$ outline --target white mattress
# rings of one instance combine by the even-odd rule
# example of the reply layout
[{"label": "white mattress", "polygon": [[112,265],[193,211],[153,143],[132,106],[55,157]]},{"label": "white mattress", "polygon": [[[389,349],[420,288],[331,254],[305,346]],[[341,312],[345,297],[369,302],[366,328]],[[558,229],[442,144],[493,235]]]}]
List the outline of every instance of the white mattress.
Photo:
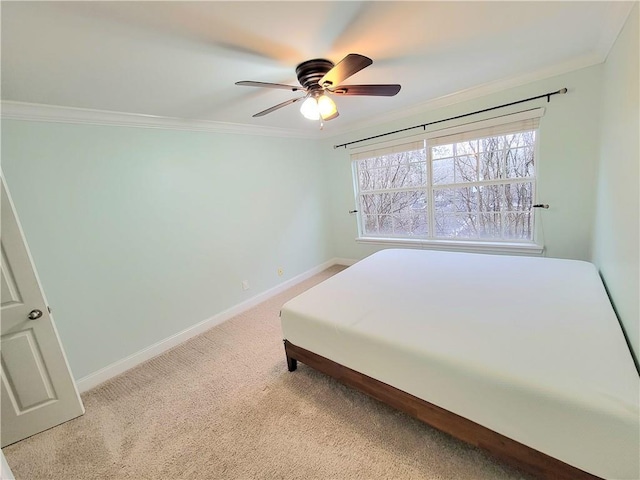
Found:
[{"label": "white mattress", "polygon": [[395,249],[378,252],[284,304],[280,315],[285,340],[444,408],[571,465],[606,479],[640,479],[640,380],[618,322],[595,267],[591,263],[570,260]]}]

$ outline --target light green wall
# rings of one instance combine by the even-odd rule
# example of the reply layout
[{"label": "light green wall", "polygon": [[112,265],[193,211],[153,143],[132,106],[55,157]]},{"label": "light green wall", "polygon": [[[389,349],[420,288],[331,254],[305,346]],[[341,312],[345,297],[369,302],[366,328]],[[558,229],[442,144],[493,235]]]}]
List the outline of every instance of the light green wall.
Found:
[{"label": "light green wall", "polygon": [[639,252],[640,248],[639,227],[640,138],[639,77],[639,33],[638,26],[639,8],[636,4],[604,65],[602,114],[602,134],[600,152],[600,166],[598,176],[595,231],[594,238],[593,260],[599,269],[637,358],[640,354],[639,299],[640,285]]},{"label": "light green wall", "polygon": [[[28,241],[75,377],[82,377],[168,337],[330,259],[324,213],[326,196],[323,160],[306,140],[116,127],[11,121],[2,121],[2,168]],[[242,292],[241,280],[248,279],[252,288]],[[277,277],[277,267],[284,267],[284,276]]]},{"label": "light green wall", "polygon": [[[419,115],[326,140],[324,146],[330,182],[332,245],[336,256],[360,259],[383,247],[355,243],[357,232],[356,218],[347,212],[355,207],[349,149],[342,148],[335,150],[331,146],[378,134],[442,119],[559,90],[565,86],[569,94],[553,96],[548,104],[544,99],[500,110],[501,114],[542,106],[547,109],[540,125],[538,172],[538,202],[550,204],[551,209],[538,212],[539,225],[544,238],[545,256],[589,260],[595,201],[594,195],[599,147],[599,118],[602,66],[598,65],[446,107],[427,111]],[[499,112],[496,111],[459,121],[466,122],[494,116]],[[442,128],[457,124],[452,122],[437,127]],[[421,132],[414,130],[403,134],[408,135]]]}]

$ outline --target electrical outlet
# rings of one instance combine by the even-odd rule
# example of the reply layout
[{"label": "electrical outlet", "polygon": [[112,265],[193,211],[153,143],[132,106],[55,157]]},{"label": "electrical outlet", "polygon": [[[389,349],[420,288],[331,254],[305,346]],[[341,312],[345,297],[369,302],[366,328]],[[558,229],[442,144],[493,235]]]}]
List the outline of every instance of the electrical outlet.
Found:
[{"label": "electrical outlet", "polygon": [[279,267],[277,270],[278,276],[282,276],[284,273],[284,271],[282,267]]},{"label": "electrical outlet", "polygon": [[250,288],[248,280],[243,280],[242,283],[242,289],[244,290],[248,290]]}]

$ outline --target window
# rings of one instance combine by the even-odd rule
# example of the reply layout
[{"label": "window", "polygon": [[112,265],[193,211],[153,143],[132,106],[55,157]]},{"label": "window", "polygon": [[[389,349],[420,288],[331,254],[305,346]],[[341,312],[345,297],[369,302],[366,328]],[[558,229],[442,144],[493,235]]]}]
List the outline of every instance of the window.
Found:
[{"label": "window", "polygon": [[425,184],[427,173],[424,142],[406,145],[393,152],[357,161],[358,180],[362,230],[365,236],[406,237],[423,237],[428,234],[427,190]]},{"label": "window", "polygon": [[458,127],[441,132],[438,136],[430,135],[416,141],[367,149],[352,155],[361,239],[372,239],[441,241],[530,243],[534,242],[534,216],[536,145],[539,112],[536,117],[503,123],[505,119],[482,122],[481,128]]}]

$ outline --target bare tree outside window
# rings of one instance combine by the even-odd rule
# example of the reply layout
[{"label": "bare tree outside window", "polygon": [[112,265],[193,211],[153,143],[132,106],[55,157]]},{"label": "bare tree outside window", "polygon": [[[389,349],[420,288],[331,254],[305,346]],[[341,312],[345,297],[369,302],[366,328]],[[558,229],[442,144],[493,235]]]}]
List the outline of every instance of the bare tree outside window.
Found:
[{"label": "bare tree outside window", "polygon": [[533,241],[533,218],[532,209],[535,187],[535,152],[536,130],[480,138],[356,160],[357,182],[362,234],[366,236],[397,238],[414,238]]},{"label": "bare tree outside window", "polygon": [[425,237],[428,231],[428,221],[426,195],[427,170],[425,159],[427,150],[423,149],[392,154],[361,160],[357,165],[361,209],[363,221],[363,231],[364,235],[395,237]]},{"label": "bare tree outside window", "polygon": [[507,135],[496,136],[431,147],[433,170],[434,216],[435,228],[434,237],[497,240],[533,240],[533,218],[531,213],[534,191],[534,168],[535,130]]}]

